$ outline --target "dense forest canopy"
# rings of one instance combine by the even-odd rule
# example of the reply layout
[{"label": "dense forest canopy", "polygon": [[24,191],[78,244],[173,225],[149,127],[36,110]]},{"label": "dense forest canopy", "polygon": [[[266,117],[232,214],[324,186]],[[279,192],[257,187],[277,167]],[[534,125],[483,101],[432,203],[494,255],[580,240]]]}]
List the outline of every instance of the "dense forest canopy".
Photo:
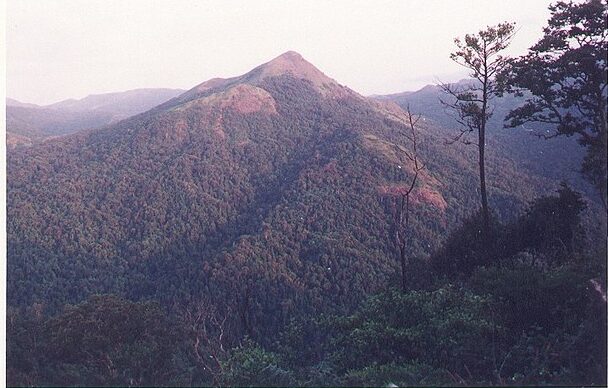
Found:
[{"label": "dense forest canopy", "polygon": [[[456,128],[430,104],[410,105],[412,112],[424,115],[418,120],[393,102],[366,98],[330,79],[295,52],[288,52],[240,77],[210,80],[150,110],[102,128],[75,133],[8,152],[7,217],[8,259],[8,385],[31,386],[232,386],[541,385],[545,384],[606,385],[606,209],[586,181],[561,167],[590,162],[573,142],[552,143],[520,136],[522,132],[502,132],[489,121],[487,150],[488,219],[480,211],[476,149],[446,142]],[[501,120],[524,98],[535,98],[534,90],[499,99]],[[407,198],[407,227],[395,241],[396,211],[400,198]],[[408,261],[399,261],[399,249],[406,250]],[[574,5],[552,7],[554,15]],[[410,101],[429,94],[409,94]]]}]

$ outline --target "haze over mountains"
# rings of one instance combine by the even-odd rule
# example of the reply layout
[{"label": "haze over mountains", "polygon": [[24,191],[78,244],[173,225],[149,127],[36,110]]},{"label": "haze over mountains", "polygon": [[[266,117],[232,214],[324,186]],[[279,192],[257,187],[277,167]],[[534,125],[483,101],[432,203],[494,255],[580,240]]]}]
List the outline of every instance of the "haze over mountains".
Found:
[{"label": "haze over mountains", "polygon": [[7,97],[6,103],[7,121],[7,144],[11,147],[36,143],[51,137],[59,136],[79,131],[103,126],[145,111],[182,93],[184,90],[174,89],[137,89],[124,92],[93,95],[77,100],[71,99],[48,105],[42,106],[21,102]]}]

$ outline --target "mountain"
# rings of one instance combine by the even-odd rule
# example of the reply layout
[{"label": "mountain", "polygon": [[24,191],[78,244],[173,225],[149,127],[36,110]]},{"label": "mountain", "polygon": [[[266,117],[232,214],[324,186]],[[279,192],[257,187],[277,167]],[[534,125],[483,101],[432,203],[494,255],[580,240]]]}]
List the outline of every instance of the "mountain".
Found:
[{"label": "mountain", "polygon": [[[364,296],[386,285],[398,269],[392,237],[392,215],[397,195],[412,178],[413,164],[407,156],[413,147],[407,137],[406,116],[396,104],[369,99],[334,81],[294,52],[288,52],[239,77],[209,80],[150,110],[102,128],[79,132],[15,150],[8,155],[7,219],[8,259],[8,302],[10,306],[40,305],[53,313],[65,304],[78,302],[95,293],[114,293],[136,300],[156,300],[168,307],[207,298],[230,315],[230,326],[261,341],[297,315],[349,309],[357,305]],[[474,149],[445,144],[445,130],[428,121],[420,121],[418,148],[426,167],[421,173],[412,201],[410,256],[424,259],[441,244],[447,233],[478,207],[476,162]],[[514,218],[527,202],[558,187],[558,181],[529,169],[508,153],[492,152],[488,157],[488,182],[491,205],[500,219]]]},{"label": "mountain", "polygon": [[185,90],[178,89],[156,88],[150,88],[146,89],[138,89],[122,92],[90,95],[79,100],[73,99],[66,100],[46,106],[46,108],[53,109],[77,112],[88,111],[94,111],[111,112],[117,116],[128,117],[145,111],[168,100],[181,94]]},{"label": "mountain", "polygon": [[9,106],[14,107],[33,108],[40,108],[40,106],[35,104],[21,102],[15,99],[10,98],[6,98],[6,100],[5,104],[8,108]]},{"label": "mountain", "polygon": [[[565,180],[576,188],[593,196],[594,192],[590,185],[582,179],[580,168],[584,155],[584,148],[579,145],[574,137],[569,138],[563,137],[547,140],[540,138],[535,134],[545,134],[553,131],[553,127],[537,123],[530,123],[518,128],[504,128],[504,119],[511,110],[523,104],[524,98],[507,95],[500,98],[496,98],[489,103],[494,112],[487,125],[487,139],[488,143],[487,152],[503,155],[509,155],[523,166],[537,174],[551,179]],[[439,85],[428,85],[418,90],[386,95],[377,95],[372,97],[377,100],[394,102],[404,109],[409,107],[413,114],[419,114],[432,121],[436,127],[444,129],[446,140],[454,138],[459,133],[458,126],[453,113],[441,103],[441,99],[447,98]],[[472,79],[463,79],[454,84],[456,90],[472,83]]]},{"label": "mountain", "polygon": [[10,149],[19,146],[28,146],[47,139],[71,133],[90,128],[100,127],[111,122],[114,116],[108,112],[94,112],[89,111],[79,112],[70,112],[61,110],[49,109],[40,107],[6,106],[6,113],[7,143]]},{"label": "mountain", "polygon": [[174,97],[184,91],[176,89],[138,89],[124,92],[92,95],[79,100],[67,100],[45,106],[23,103],[13,99],[6,99],[7,123],[7,143],[11,149],[20,145],[30,145],[54,137],[76,132],[85,129],[100,127],[145,111]]}]

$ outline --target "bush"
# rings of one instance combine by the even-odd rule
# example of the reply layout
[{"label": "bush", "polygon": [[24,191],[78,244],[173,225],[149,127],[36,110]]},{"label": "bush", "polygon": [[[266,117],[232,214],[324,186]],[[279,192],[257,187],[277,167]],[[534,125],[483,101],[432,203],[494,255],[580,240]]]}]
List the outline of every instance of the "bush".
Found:
[{"label": "bush", "polygon": [[224,385],[233,386],[245,386],[249,387],[258,386],[286,386],[294,384],[292,372],[281,367],[279,358],[276,354],[268,352],[251,340],[246,339],[242,345],[234,349],[228,359],[222,363],[222,375],[221,379]]},{"label": "bush", "polygon": [[398,386],[408,386],[447,385],[455,383],[447,371],[435,368],[429,365],[413,362],[406,364],[397,364],[373,365],[356,370],[350,371],[343,377],[342,386],[381,386],[385,387],[391,384]]},{"label": "bush", "polygon": [[462,376],[477,372],[482,377],[490,375],[493,368],[491,351],[493,339],[500,334],[501,330],[491,319],[489,306],[491,302],[488,298],[477,295],[469,291],[451,286],[447,286],[435,291],[413,291],[405,293],[396,290],[392,290],[370,297],[356,313],[350,316],[336,319],[338,334],[333,340],[335,351],[331,357],[339,373],[366,368],[371,365],[386,365],[392,363],[409,364],[415,361],[431,365],[435,368],[449,370]]},{"label": "bush", "polygon": [[557,196],[544,196],[534,201],[525,214],[515,222],[508,226],[502,238],[503,255],[510,255],[525,250],[533,250],[549,253],[553,262],[560,263],[567,261],[576,248],[581,246],[584,241],[584,233],[581,226],[581,218],[580,213],[587,207],[580,194],[571,189],[563,182]]},{"label": "bush", "polygon": [[475,268],[493,263],[496,259],[497,253],[496,247],[501,230],[500,224],[493,218],[491,218],[490,229],[487,235],[483,235],[483,221],[481,212],[477,212],[464,221],[460,227],[452,231],[444,244],[430,259],[431,267],[436,274],[450,278],[465,277],[469,275]]},{"label": "bush", "polygon": [[[131,302],[113,295],[96,295],[81,304],[66,307],[62,313],[47,319],[26,314],[20,321],[32,328],[28,332],[36,337],[30,340],[21,335],[18,325],[9,327],[11,340],[9,347],[11,354],[8,367],[15,379],[20,381],[8,382],[12,384],[67,386],[102,386],[106,385],[133,386],[167,385],[185,383],[179,380],[185,372],[180,366],[180,360],[183,356],[180,346],[180,326],[172,323],[156,303],[145,302],[139,303]],[[27,353],[27,358],[19,356]]]}]

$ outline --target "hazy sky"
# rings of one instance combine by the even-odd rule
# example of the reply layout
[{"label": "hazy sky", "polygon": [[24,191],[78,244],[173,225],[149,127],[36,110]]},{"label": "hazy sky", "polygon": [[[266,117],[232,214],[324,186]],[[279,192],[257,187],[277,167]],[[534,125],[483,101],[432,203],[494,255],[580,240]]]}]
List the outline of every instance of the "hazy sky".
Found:
[{"label": "hazy sky", "polygon": [[263,1],[95,0],[7,0],[7,96],[26,102],[46,104],[69,98],[80,98],[90,94],[149,87],[189,88],[209,78],[239,75],[287,50],[296,50],[329,76],[363,94],[382,94],[415,89],[437,80],[450,81],[461,78],[467,74],[447,57],[453,49],[453,38],[502,21],[516,21],[519,29],[510,49],[511,54],[521,54],[538,39],[549,15],[548,0],[480,0],[322,1],[300,0]]}]

